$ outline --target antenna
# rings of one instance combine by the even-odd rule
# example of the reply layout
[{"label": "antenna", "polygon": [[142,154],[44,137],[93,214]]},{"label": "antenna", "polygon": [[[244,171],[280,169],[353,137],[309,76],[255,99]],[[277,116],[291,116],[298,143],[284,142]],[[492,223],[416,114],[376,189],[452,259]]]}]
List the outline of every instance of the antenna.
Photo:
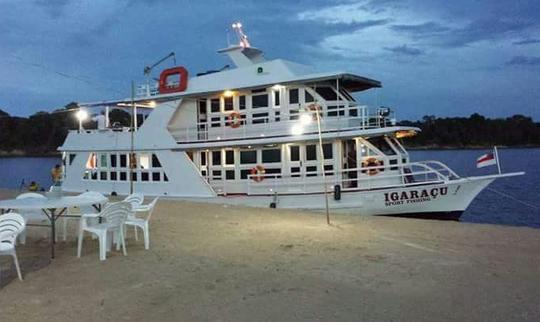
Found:
[{"label": "antenna", "polygon": [[243,32],[242,25],[240,22],[235,22],[237,23],[233,23],[232,26],[233,30],[235,31],[239,41],[239,45],[245,48],[247,48],[251,47],[249,42],[248,39],[247,35]]}]

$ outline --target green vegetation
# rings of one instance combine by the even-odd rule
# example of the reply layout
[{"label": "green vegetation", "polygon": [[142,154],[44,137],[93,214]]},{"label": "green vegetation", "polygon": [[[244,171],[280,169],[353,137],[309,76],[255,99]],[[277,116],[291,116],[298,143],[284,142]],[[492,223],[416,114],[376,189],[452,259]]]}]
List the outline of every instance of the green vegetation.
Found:
[{"label": "green vegetation", "polygon": [[[489,119],[476,113],[468,117],[437,118],[433,116],[426,116],[420,121],[403,121],[398,124],[417,127],[423,130],[418,135],[412,138],[405,139],[405,143],[408,147],[425,148],[462,148],[489,147],[494,145],[505,146],[540,146],[540,123],[535,123],[531,118],[520,115],[516,115],[503,119]],[[13,117],[0,109],[0,155],[43,155],[56,153],[57,149],[63,142],[69,129],[77,129],[78,122],[73,114],[78,107],[76,103],[70,103],[64,108],[49,113],[45,112],[39,112],[27,118]],[[124,111],[116,109],[110,112],[111,125],[116,122],[129,127],[130,115]],[[85,123],[86,128],[95,128],[95,124],[90,121]]]},{"label": "green vegetation", "polygon": [[[50,113],[46,112],[38,112],[26,118],[11,116],[0,109],[0,155],[44,155],[57,153],[57,149],[63,142],[69,129],[78,129],[78,122],[75,116],[75,112],[78,108],[77,103],[70,103],[62,109],[56,110]],[[119,110],[113,110],[110,115],[111,123],[118,122],[124,125],[129,125],[130,116],[126,112]],[[96,128],[95,122],[89,121],[85,123],[85,127],[90,128]]]},{"label": "green vegetation", "polygon": [[405,144],[410,147],[435,148],[461,148],[490,147],[494,145],[503,146],[518,146],[522,147],[531,146],[540,146],[540,123],[535,123],[531,118],[520,115],[516,115],[503,119],[489,119],[476,113],[468,117],[437,118],[434,116],[424,116],[422,120],[413,122],[409,121],[403,121],[398,124],[402,125],[420,127],[423,131],[413,138],[406,139]]}]

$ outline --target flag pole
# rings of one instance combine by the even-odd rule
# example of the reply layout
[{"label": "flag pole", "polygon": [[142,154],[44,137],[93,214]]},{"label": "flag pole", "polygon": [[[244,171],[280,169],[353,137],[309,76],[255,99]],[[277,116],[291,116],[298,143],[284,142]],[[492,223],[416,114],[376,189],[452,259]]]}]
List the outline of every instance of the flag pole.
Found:
[{"label": "flag pole", "polygon": [[496,160],[498,171],[499,174],[501,174],[501,169],[499,160],[498,151],[496,146],[494,146],[494,153]]}]

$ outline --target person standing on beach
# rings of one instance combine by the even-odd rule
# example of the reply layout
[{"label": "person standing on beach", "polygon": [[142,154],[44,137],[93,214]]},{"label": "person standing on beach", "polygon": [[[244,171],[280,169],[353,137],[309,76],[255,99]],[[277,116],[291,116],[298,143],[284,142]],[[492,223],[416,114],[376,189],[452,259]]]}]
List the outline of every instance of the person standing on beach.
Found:
[{"label": "person standing on beach", "polygon": [[51,170],[51,178],[53,182],[54,185],[60,185],[62,178],[63,175],[61,167],[59,164],[56,164]]}]

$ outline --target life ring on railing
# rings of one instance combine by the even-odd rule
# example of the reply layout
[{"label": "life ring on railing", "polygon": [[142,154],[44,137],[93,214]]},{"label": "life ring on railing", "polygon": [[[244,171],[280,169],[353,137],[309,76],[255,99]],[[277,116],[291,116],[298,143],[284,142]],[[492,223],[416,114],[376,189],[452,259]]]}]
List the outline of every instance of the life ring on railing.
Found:
[{"label": "life ring on railing", "polygon": [[258,165],[253,168],[252,168],[250,172],[252,176],[251,177],[252,180],[256,182],[260,182],[264,180],[264,175],[266,171],[265,170],[263,166],[259,165]]},{"label": "life ring on railing", "polygon": [[229,114],[228,117],[227,125],[231,127],[232,128],[237,128],[241,126],[242,122],[241,114],[237,112],[233,112]]},{"label": "life ring on railing", "polygon": [[370,168],[368,169],[362,170],[363,173],[366,173],[371,176],[378,174],[380,170],[378,168],[374,168],[384,165],[384,162],[373,157],[366,159],[362,161],[361,166],[362,164],[362,168]]},{"label": "life ring on railing", "polygon": [[[307,112],[308,112],[311,114],[314,121],[317,121],[317,113],[321,113],[322,111],[322,110],[321,106],[315,103],[310,103],[306,108]],[[321,115],[322,117],[322,114]]]}]

